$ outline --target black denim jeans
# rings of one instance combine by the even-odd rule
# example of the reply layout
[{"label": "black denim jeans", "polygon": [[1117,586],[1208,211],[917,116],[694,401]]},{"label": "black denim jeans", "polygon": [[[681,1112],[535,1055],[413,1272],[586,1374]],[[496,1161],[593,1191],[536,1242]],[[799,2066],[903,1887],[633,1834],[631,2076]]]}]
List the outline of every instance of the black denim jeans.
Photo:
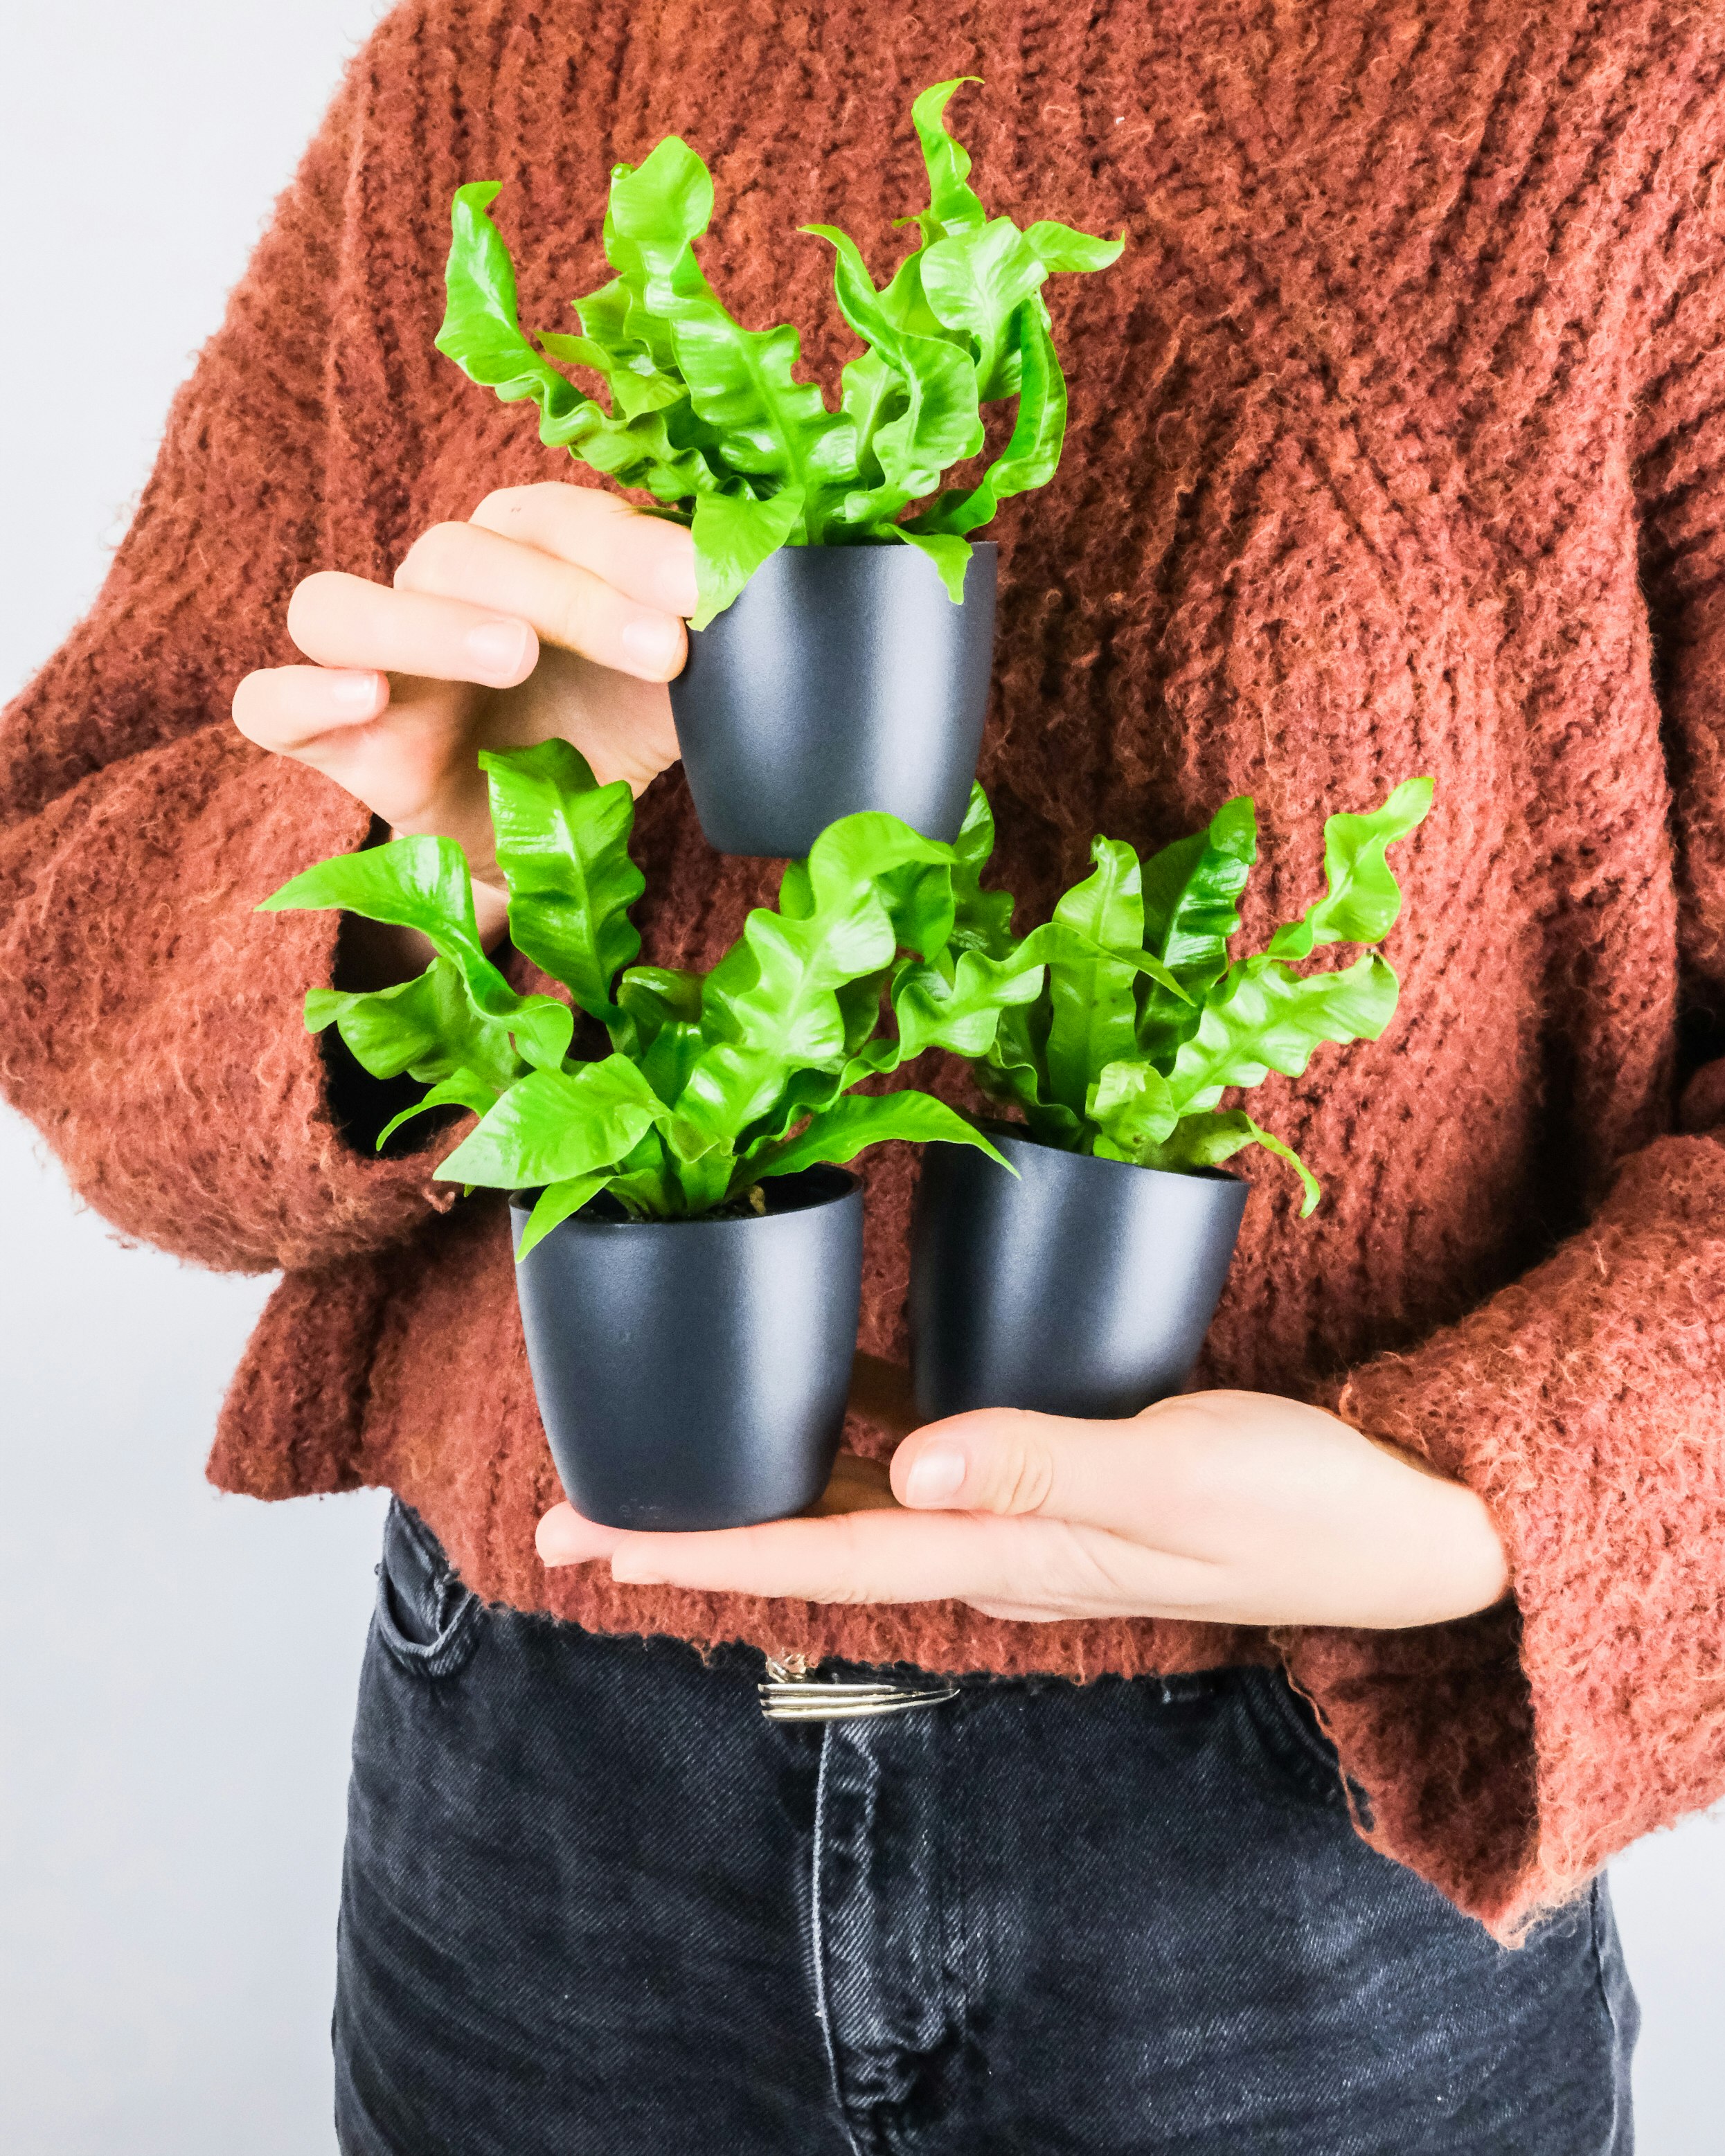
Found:
[{"label": "black denim jeans", "polygon": [[965,1681],[956,1699],[886,1718],[781,1725],[759,1710],[760,1655],[615,1638],[482,1606],[456,1582],[424,1526],[393,1511],[356,1731],[335,2023],[337,2132],[347,2156],[1627,2156],[1628,2071],[1636,2019],[1603,1885],[1513,1953],[1355,1836],[1323,1738],[1278,1675],[1252,1668],[1166,1681]]}]

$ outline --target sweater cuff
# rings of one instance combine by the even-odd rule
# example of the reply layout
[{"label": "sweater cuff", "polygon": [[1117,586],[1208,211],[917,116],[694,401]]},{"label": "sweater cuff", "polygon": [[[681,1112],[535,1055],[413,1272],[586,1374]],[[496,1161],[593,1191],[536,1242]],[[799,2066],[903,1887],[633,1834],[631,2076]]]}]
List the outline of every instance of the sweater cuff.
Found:
[{"label": "sweater cuff", "polygon": [[92,775],[9,834],[3,865],[4,960],[0,968],[0,1085],[60,1154],[77,1193],[124,1232],[219,1270],[320,1269],[401,1240],[452,1202],[453,1188],[434,1182],[437,1132],[410,1125],[419,1149],[382,1160],[345,1134],[321,1040],[304,1028],[304,992],[332,981],[340,916],[332,912],[258,913],[257,904],[311,862],[363,844],[370,812],[308,768],[259,752],[230,728],[211,727]]},{"label": "sweater cuff", "polygon": [[1352,1373],[1335,1404],[1355,1427],[1404,1447],[1476,1491],[1489,1507],[1511,1557],[1514,1601],[1456,1624],[1389,1633],[1293,1628],[1276,1635],[1292,1681],[1311,1699],[1337,1748],[1363,1833],[1508,1941],[1576,1892],[1629,1842],[1725,1794],[1725,1143],[1698,1137],[1665,1138],[1630,1159],[1595,1223],[1527,1277],[1411,1353],[1384,1356]]},{"label": "sweater cuff", "polygon": [[333,1028],[315,1035],[305,1029],[302,1008],[306,990],[335,985],[344,916],[331,910],[258,915],[255,904],[315,861],[362,848],[375,834],[370,809],[306,767],[273,757],[245,775],[262,792],[264,829],[251,861],[235,869],[233,937],[245,946],[238,992],[262,1080],[259,1106],[272,1127],[284,1195],[291,1194],[291,1211],[266,1219],[271,1264],[289,1269],[322,1265],[398,1243],[454,1203],[455,1188],[434,1181],[437,1164],[449,1150],[448,1116],[415,1118],[379,1154],[376,1139],[394,1114],[418,1099],[424,1088],[413,1081],[378,1082],[357,1065]]}]

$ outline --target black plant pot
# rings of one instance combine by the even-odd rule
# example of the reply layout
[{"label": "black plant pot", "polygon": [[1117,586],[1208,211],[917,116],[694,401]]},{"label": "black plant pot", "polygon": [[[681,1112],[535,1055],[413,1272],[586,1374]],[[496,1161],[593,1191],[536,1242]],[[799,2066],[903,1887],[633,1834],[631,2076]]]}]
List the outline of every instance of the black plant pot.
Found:
[{"label": "black plant pot", "polygon": [[730,855],[801,858],[829,823],[860,809],[888,810],[927,836],[950,842],[962,824],[978,759],[993,660],[998,548],[988,542],[975,544],[961,605],[954,605],[928,559],[911,546],[787,547],[766,562],[730,607],[703,630],[691,632],[688,663],[670,690],[682,759],[702,829],[715,849]]},{"label": "black plant pot", "polygon": [[1179,1389],[1195,1361],[1226,1279],[1249,1190],[1244,1181],[1220,1173],[1173,1173],[1058,1150],[1034,1142],[1019,1126],[983,1126],[1019,1174],[1014,1178],[973,1148],[937,1143],[926,1148],[913,1224],[910,1307],[916,1406],[929,1419],[982,1407],[1004,1406],[1096,1419],[1127,1416]]},{"label": "black plant pot", "polygon": [[[554,1229],[517,1266],[517,1284],[530,1364],[554,1461],[571,1503],[587,1517],[617,1527],[690,1530],[747,1524],[798,1512],[821,1492],[829,1476],[843,1424],[860,1311],[863,1196],[856,1177],[821,1166],[762,1183],[768,1212],[736,1219],[639,1223],[585,1209]],[[536,1194],[521,1194],[511,1201],[517,1244]]]}]

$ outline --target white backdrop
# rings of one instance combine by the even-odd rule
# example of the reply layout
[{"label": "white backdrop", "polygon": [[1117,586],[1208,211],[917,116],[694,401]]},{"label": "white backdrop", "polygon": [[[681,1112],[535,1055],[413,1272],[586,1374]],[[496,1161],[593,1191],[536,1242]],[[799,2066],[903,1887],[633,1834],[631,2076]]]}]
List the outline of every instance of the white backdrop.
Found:
[{"label": "white backdrop", "polygon": [[[63,1180],[20,1122],[0,1111],[0,2147],[26,2156],[321,2156],[331,2149],[327,2035],[347,1725],[369,1601],[382,1500],[367,1496],[270,1508],[213,1495],[200,1476],[218,1399],[269,1283],[213,1277],[119,1244],[69,1202]],[[20,687],[88,605],[150,463],[164,413],[352,51],[382,8],[366,0],[13,0],[0,95],[0,198],[8,203],[10,305],[0,345],[0,700]],[[1721,2145],[1714,2050],[1725,1999],[1725,1832],[1705,1820],[1644,1844],[1615,1868],[1620,1915],[1646,2020],[1637,2074],[1641,2156],[1698,2156]]]}]

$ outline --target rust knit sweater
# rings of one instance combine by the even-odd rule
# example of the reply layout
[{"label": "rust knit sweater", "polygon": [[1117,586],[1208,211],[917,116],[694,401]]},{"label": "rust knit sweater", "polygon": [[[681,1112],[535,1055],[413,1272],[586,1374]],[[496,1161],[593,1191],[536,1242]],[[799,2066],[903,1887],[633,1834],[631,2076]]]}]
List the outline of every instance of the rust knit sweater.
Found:
[{"label": "rust knit sweater", "polygon": [[[387,1482],[422,1512],[480,1594],[594,1626],[998,1671],[1161,1672],[1278,1654],[1319,1705],[1363,1794],[1362,1829],[1507,1937],[1635,1836],[1725,1791],[1725,1061],[1705,1060],[1725,969],[1725,19],[1670,0],[1328,0],[1281,9],[1239,0],[1001,0],[919,14],[851,0],[408,0],[363,52],[171,418],[159,464],[95,611],[8,714],[0,745],[0,1077],[117,1226],[209,1266],[283,1271],[225,1407],[211,1470],[219,1485],[268,1498]],[[1318,817],[1431,771],[1436,813],[1401,855],[1409,902],[1389,947],[1405,986],[1392,1031],[1262,1089],[1263,1112],[1326,1177],[1328,1204],[1301,1225],[1284,1171],[1264,1162],[1204,1375],[1329,1401],[1478,1488],[1513,1553],[1515,1603],[1466,1622],[1396,1635],[1257,1634],[1155,1622],[1010,1625],[955,1606],[832,1609],[616,1587],[601,1570],[542,1571],[533,1525],[557,1493],[524,1360],[502,1209],[430,1184],[437,1149],[381,1163],[343,1137],[300,1000],[331,973],[334,921],[250,909],[299,866],[365,840],[367,814],[320,778],[254,751],[227,721],[239,676],[291,655],[281,624],[295,581],[325,565],[385,578],[416,533],[498,484],[581,474],[434,352],[449,197],[458,182],[495,177],[533,324],[597,280],[607,167],[680,131],[714,166],[720,206],[706,264],[744,318],[805,324],[809,365],[829,381],[851,347],[829,297],[828,252],[793,228],[836,216],[890,262],[892,219],[924,199],[907,105],[923,84],[965,71],[987,79],[953,108],[989,200],[1130,238],[1122,264],[1052,295],[1074,385],[1071,438],[1058,480],[1002,515],[1001,642],[983,772],[1002,826],[999,870],[1037,919],[1096,830],[1157,846],[1240,790],[1257,797],[1269,860],[1250,932],[1313,894]],[[707,850],[675,770],[641,804],[646,957],[707,965],[777,873]],[[911,1155],[890,1147],[870,1166],[865,1346],[899,1350]]]}]

